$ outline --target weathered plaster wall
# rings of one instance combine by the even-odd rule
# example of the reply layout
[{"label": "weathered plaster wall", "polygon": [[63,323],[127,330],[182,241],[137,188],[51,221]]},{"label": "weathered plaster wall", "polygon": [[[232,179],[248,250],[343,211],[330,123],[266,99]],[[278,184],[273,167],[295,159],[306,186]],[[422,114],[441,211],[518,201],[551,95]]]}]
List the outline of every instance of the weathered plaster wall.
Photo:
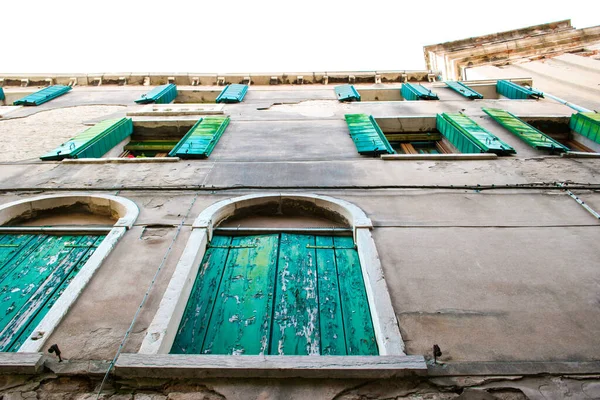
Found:
[{"label": "weathered plaster wall", "polygon": [[[373,234],[408,354],[430,354],[433,343],[440,345],[447,363],[492,361],[502,363],[567,360],[582,363],[600,358],[598,293],[600,222],[564,193],[553,188],[554,182],[570,181],[588,188],[577,192],[591,207],[600,210],[600,159],[564,159],[529,148],[483,115],[481,107],[500,107],[522,116],[569,117],[573,110],[550,100],[517,101],[492,99],[468,101],[443,91],[444,102],[372,102],[341,104],[331,99],[332,87],[305,86],[252,87],[244,103],[223,107],[233,120],[209,159],[168,163],[86,164],[37,161],[37,157],[94,121],[140,109],[133,102],[147,87],[76,87],[71,93],[37,108],[21,108],[0,122],[6,160],[0,166],[0,199],[2,203],[42,194],[88,191],[124,196],[139,205],[140,217],[115,248],[47,343],[57,343],[70,362],[59,368],[79,368],[81,377],[47,374],[31,380],[14,376],[0,379],[5,398],[77,398],[88,398],[98,383],[89,361],[112,359],[154,275],[188,209],[189,214],[125,346],[125,352],[137,352],[189,236],[193,219],[204,209],[217,201],[245,194],[286,192],[315,193],[341,198],[360,206],[374,222]],[[217,379],[194,382],[110,381],[109,391],[115,389],[126,398],[144,399],[144,393],[160,398],[313,398],[317,399],[402,398],[470,398],[472,390],[477,398],[547,398],[598,396],[598,381],[557,374],[551,377],[503,378],[432,378],[423,381],[245,380]],[[413,116],[433,117],[437,112],[457,112],[461,110],[518,150],[518,155],[494,160],[462,161],[387,161],[357,155],[344,121],[344,113],[368,113],[380,117]],[[593,102],[595,92],[574,85],[564,98]],[[553,82],[539,78],[533,86],[560,96]],[[32,135],[24,145],[21,141],[24,129]],[[495,185],[494,190],[480,190],[477,185]],[[89,367],[76,367],[78,359]]]}]

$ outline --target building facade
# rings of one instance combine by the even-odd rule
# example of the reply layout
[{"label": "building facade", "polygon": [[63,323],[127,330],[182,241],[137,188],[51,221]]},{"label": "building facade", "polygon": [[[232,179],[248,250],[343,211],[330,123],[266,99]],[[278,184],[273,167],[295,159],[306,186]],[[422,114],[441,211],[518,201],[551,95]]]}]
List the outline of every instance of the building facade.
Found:
[{"label": "building facade", "polygon": [[[600,180],[600,44],[599,27],[576,30],[566,21],[424,48],[430,70],[256,74],[148,74],[34,75],[0,74],[0,133],[4,150],[0,157],[0,273],[2,297],[0,317],[0,390],[4,399],[197,399],[389,399],[521,399],[600,398]],[[525,43],[536,51],[484,60],[477,55]],[[556,47],[555,35],[579,40],[579,45]]]}]

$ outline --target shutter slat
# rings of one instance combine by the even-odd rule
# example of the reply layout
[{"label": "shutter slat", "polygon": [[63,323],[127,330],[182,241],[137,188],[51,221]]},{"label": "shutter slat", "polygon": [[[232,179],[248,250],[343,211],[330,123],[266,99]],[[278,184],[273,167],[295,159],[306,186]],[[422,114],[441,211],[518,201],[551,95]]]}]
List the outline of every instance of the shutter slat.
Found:
[{"label": "shutter slat", "polygon": [[61,160],[67,158],[100,158],[117,144],[133,133],[133,124],[130,118],[105,120],[82,132],[68,141],[64,143],[54,150],[40,157],[43,160]]},{"label": "shutter slat", "polygon": [[230,117],[206,117],[199,120],[178,143],[170,152],[169,156],[174,157],[174,156],[186,159],[193,158],[207,158],[211,153],[229,124]]},{"label": "shutter slat", "polygon": [[470,99],[482,99],[485,97],[479,93],[461,82],[455,81],[446,81],[445,84],[452,89],[462,95]]},{"label": "shutter slat", "polygon": [[45,88],[33,93],[13,102],[14,105],[37,106],[44,103],[49,101],[66,93],[71,90],[71,86],[58,85],[54,85]]},{"label": "shutter slat", "polygon": [[357,90],[351,85],[346,84],[346,85],[335,86],[334,89],[337,99],[342,102],[361,101],[361,97]]},{"label": "shutter slat", "polygon": [[571,130],[582,135],[595,142],[600,144],[600,114],[592,112],[580,112],[571,116],[569,125]]},{"label": "shutter slat", "polygon": [[248,85],[240,84],[228,84],[222,91],[216,99],[216,103],[237,103],[242,102],[248,90]]},{"label": "shutter slat", "polygon": [[500,109],[493,109],[483,108],[483,111],[506,129],[534,148],[538,149],[562,152],[568,151],[568,148],[540,131],[532,126],[526,123],[511,113]]},{"label": "shutter slat", "polygon": [[445,136],[463,153],[480,153],[485,152],[501,155],[513,154],[517,152],[513,148],[485,129],[480,126],[474,121],[463,114],[456,114],[444,113],[437,116],[437,125],[438,129]]},{"label": "shutter slat", "polygon": [[177,96],[177,89],[175,84],[167,84],[156,87],[147,93],[141,96],[139,99],[135,100],[136,103],[145,104],[151,103],[160,104],[168,104],[172,102]]},{"label": "shutter slat", "polygon": [[421,100],[439,100],[437,94],[428,89],[421,84],[415,85],[408,83],[403,83],[401,90],[402,97],[406,100],[410,101]]},{"label": "shutter slat", "polygon": [[496,88],[498,93],[508,98],[514,99],[544,98],[543,93],[533,89],[527,88],[510,81],[502,80],[498,80]]},{"label": "shutter slat", "polygon": [[350,131],[350,135],[354,142],[359,154],[366,155],[393,154],[395,153],[385,136],[377,124],[373,117],[365,114],[346,114],[345,117],[347,123]]}]

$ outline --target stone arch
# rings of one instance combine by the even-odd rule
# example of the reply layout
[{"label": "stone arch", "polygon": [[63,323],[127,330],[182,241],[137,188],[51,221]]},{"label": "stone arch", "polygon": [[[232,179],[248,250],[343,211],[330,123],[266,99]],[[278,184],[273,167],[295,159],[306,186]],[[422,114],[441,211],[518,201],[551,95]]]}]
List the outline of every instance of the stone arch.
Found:
[{"label": "stone arch", "polygon": [[62,195],[58,194],[56,195],[48,195],[20,200],[0,205],[0,226],[6,225],[13,221],[20,219],[27,219],[33,217],[40,212],[55,210],[80,205],[85,207],[92,213],[96,213],[110,216],[117,220],[113,227],[119,227],[130,228],[133,224],[139,212],[137,205],[129,199],[117,196],[98,194],[76,194]]},{"label": "stone arch", "polygon": [[84,207],[89,212],[94,214],[109,215],[115,222],[113,226],[88,228],[84,226],[67,227],[67,232],[73,233],[90,231],[103,232],[106,236],[94,252],[30,335],[20,347],[18,352],[40,352],[46,341],[75,302],[104,260],[127,230],[132,227],[139,213],[137,205],[131,200],[117,196],[98,194],[84,194],[47,195],[23,199],[0,205],[0,231],[6,233],[19,233],[24,231],[32,233],[62,232],[66,228],[40,227],[10,227],[10,222],[34,218],[36,215],[76,206]]},{"label": "stone arch", "polygon": [[371,234],[372,223],[362,209],[347,201],[327,196],[308,194],[283,193],[273,194],[269,193],[242,196],[217,202],[202,211],[193,223],[191,235],[144,340],[139,352],[143,354],[167,354],[172,345],[207,246],[211,239],[215,228],[228,218],[255,209],[270,207],[299,206],[344,221],[352,230],[359,257],[376,338],[380,355],[405,355],[404,346],[373,238]]}]

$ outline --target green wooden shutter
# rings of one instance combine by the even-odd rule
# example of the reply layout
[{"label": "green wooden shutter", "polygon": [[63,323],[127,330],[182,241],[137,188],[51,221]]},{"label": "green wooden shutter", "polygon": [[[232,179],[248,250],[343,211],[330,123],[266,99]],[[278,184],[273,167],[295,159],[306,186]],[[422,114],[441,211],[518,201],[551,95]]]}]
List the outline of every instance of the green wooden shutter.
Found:
[{"label": "green wooden shutter", "polygon": [[582,135],[595,142],[600,144],[600,114],[592,112],[580,112],[571,116],[569,125],[571,130]]},{"label": "green wooden shutter", "polygon": [[161,104],[167,104],[172,102],[177,96],[177,89],[175,84],[167,84],[156,87],[136,100],[134,102],[144,104],[150,103]]},{"label": "green wooden shutter", "polygon": [[543,93],[535,90],[531,88],[527,88],[510,81],[502,80],[498,80],[496,89],[498,93],[502,95],[511,99],[519,99],[540,98],[544,98]]},{"label": "green wooden shutter", "polygon": [[372,116],[364,114],[346,114],[345,117],[349,130],[350,135],[354,142],[359,154],[366,155],[393,154],[395,153],[385,136]]},{"label": "green wooden shutter", "polygon": [[53,85],[40,90],[32,94],[26,96],[12,103],[15,105],[37,106],[51,100],[64,94],[71,90],[71,86],[57,85]]},{"label": "green wooden shutter", "polygon": [[455,81],[445,81],[445,84],[453,90],[466,97],[470,99],[483,99],[483,95],[474,90],[461,82]]},{"label": "green wooden shutter", "polygon": [[105,154],[113,147],[132,134],[133,130],[133,124],[130,118],[105,120],[82,132],[68,141],[62,144],[54,150],[40,157],[43,160],[61,160],[67,158],[100,158]]},{"label": "green wooden shutter", "polygon": [[480,126],[474,121],[463,114],[442,113],[437,115],[436,121],[438,130],[462,153],[480,153],[487,152],[502,155],[517,153],[512,147],[505,143],[485,129]]},{"label": "green wooden shutter", "polygon": [[483,108],[483,111],[488,114],[491,118],[532,147],[539,149],[561,152],[568,151],[568,148],[540,131],[532,126],[526,123],[511,113],[500,109],[493,109]]},{"label": "green wooden shutter", "polygon": [[420,100],[439,100],[438,96],[433,92],[422,85],[415,85],[408,83],[403,83],[401,89],[401,93],[404,99],[409,101]]},{"label": "green wooden shutter", "polygon": [[205,117],[199,120],[177,144],[168,155],[172,157],[176,156],[184,159],[199,158],[208,158],[229,124],[230,118],[226,117],[214,116],[216,117]]},{"label": "green wooden shutter", "polygon": [[5,95],[2,87],[0,87],[0,101],[3,101],[5,99]]},{"label": "green wooden shutter", "polygon": [[0,329],[0,351],[16,351],[33,331],[92,254],[104,237],[88,235],[81,236],[27,235],[8,235],[0,235]]},{"label": "green wooden shutter", "polygon": [[216,103],[237,103],[242,102],[248,90],[248,85],[242,84],[228,84],[222,91],[216,99]]},{"label": "green wooden shutter", "polygon": [[184,354],[291,355],[377,355],[378,351],[359,260],[352,237],[328,237],[282,233],[269,235],[226,237],[214,236],[202,262],[170,353]]},{"label": "green wooden shutter", "polygon": [[361,97],[357,90],[351,85],[344,85],[334,86],[334,90],[336,94],[336,98],[341,102],[361,101]]}]

